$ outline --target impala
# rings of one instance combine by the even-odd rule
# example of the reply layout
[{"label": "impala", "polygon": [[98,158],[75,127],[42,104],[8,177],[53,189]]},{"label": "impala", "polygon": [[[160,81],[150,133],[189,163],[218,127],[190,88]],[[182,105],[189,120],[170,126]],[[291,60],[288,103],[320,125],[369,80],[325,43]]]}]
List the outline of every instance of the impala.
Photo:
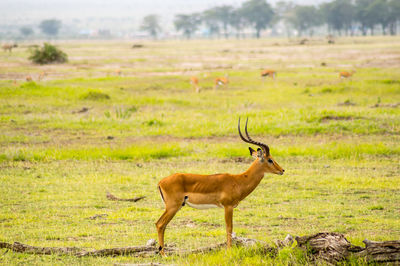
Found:
[{"label": "impala", "polygon": [[39,82],[44,79],[47,75],[48,74],[44,71],[43,71],[39,74],[38,79]]},{"label": "impala", "polygon": [[27,78],[25,78],[27,82],[32,82],[33,80],[31,76],[29,75],[27,76],[25,77]]},{"label": "impala", "polygon": [[225,77],[219,77],[215,79],[215,85],[214,89],[216,89],[220,87],[221,86],[225,86],[223,87],[227,88],[229,82],[228,77],[228,75],[225,75]]},{"label": "impala", "polygon": [[247,139],[242,135],[240,128],[240,119],[239,117],[238,128],[239,136],[244,142],[260,146],[256,151],[249,147],[250,155],[256,159],[247,170],[240,174],[235,174],[223,173],[211,175],[204,175],[185,173],[176,173],[162,179],[158,184],[158,188],[162,199],[165,205],[165,211],[156,223],[159,242],[159,250],[161,255],[165,256],[164,249],[164,235],[166,227],[178,211],[187,204],[188,206],[199,209],[204,209],[214,207],[224,208],[227,239],[227,247],[230,248],[232,243],[232,233],[233,209],[256,188],[263,178],[265,173],[270,173],[282,175],[284,171],[271,156],[269,148],[266,144],[252,140],[247,131],[247,124],[248,120],[246,120],[245,131]]},{"label": "impala", "polygon": [[266,70],[262,70],[261,73],[261,77],[264,78],[269,76],[270,77],[273,79],[275,79],[276,75],[276,71],[274,70],[268,69],[264,69]]},{"label": "impala", "polygon": [[354,70],[350,72],[344,71],[343,71],[339,73],[339,78],[343,79],[344,78],[350,78],[355,72]]},{"label": "impala", "polygon": [[197,77],[196,76],[193,76],[190,78],[190,82],[195,89],[198,94],[200,91],[199,84],[198,86],[199,82],[199,81]]}]

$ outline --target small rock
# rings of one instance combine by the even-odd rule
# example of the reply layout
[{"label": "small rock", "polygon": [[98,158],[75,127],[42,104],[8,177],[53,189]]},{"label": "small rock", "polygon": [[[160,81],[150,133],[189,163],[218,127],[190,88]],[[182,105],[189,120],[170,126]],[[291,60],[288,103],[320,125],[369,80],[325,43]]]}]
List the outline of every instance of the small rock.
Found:
[{"label": "small rock", "polygon": [[82,109],[77,112],[79,113],[83,113],[88,111],[89,109],[87,107],[83,107]]},{"label": "small rock", "polygon": [[107,140],[111,140],[115,138],[112,136],[107,136]]},{"label": "small rock", "polygon": [[108,214],[97,214],[88,218],[93,220],[99,218],[103,218],[108,216]]},{"label": "small rock", "polygon": [[146,246],[151,247],[152,246],[156,246],[157,243],[155,239],[149,239],[146,244]]},{"label": "small rock", "polygon": [[294,239],[289,233],[282,242],[282,240],[276,240],[275,243],[278,248],[280,248],[287,247],[292,245],[294,241]]}]

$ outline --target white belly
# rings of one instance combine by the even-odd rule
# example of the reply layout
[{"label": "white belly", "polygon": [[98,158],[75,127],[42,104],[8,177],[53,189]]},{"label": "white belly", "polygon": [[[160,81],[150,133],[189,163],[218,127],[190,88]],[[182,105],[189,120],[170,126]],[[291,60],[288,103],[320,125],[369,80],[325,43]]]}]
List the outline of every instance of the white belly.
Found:
[{"label": "white belly", "polygon": [[195,204],[191,203],[188,201],[186,201],[186,204],[191,207],[197,209],[207,209],[211,208],[222,207],[214,204]]}]

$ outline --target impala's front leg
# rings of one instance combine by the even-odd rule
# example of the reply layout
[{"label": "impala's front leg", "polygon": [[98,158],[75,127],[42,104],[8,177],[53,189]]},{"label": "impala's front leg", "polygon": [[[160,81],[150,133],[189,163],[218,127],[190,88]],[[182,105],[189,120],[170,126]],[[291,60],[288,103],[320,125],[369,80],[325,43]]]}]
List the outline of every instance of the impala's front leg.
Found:
[{"label": "impala's front leg", "polygon": [[167,207],[165,211],[156,223],[156,227],[158,232],[159,245],[159,251],[162,256],[165,256],[164,245],[164,235],[166,227],[178,211],[180,207],[178,206],[175,206],[171,207]]},{"label": "impala's front leg", "polygon": [[227,242],[227,248],[230,248],[232,244],[232,238],[233,220],[233,207],[231,206],[226,206],[224,207],[225,211],[225,220],[226,224]]}]

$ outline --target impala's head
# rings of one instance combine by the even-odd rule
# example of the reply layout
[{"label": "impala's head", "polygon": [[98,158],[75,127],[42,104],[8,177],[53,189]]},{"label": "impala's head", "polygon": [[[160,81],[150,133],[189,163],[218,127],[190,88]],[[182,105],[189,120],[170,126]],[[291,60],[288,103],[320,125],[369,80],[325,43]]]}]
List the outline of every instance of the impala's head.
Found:
[{"label": "impala's head", "polygon": [[257,159],[259,163],[261,163],[263,168],[265,172],[268,172],[276,174],[283,175],[284,171],[272,157],[270,154],[269,146],[263,143],[252,140],[247,131],[247,127],[248,119],[246,119],[245,129],[245,133],[247,137],[247,140],[242,134],[240,128],[240,116],[239,118],[238,127],[239,135],[244,142],[252,144],[259,146],[258,150],[257,151],[249,147],[250,153],[250,155]]}]

